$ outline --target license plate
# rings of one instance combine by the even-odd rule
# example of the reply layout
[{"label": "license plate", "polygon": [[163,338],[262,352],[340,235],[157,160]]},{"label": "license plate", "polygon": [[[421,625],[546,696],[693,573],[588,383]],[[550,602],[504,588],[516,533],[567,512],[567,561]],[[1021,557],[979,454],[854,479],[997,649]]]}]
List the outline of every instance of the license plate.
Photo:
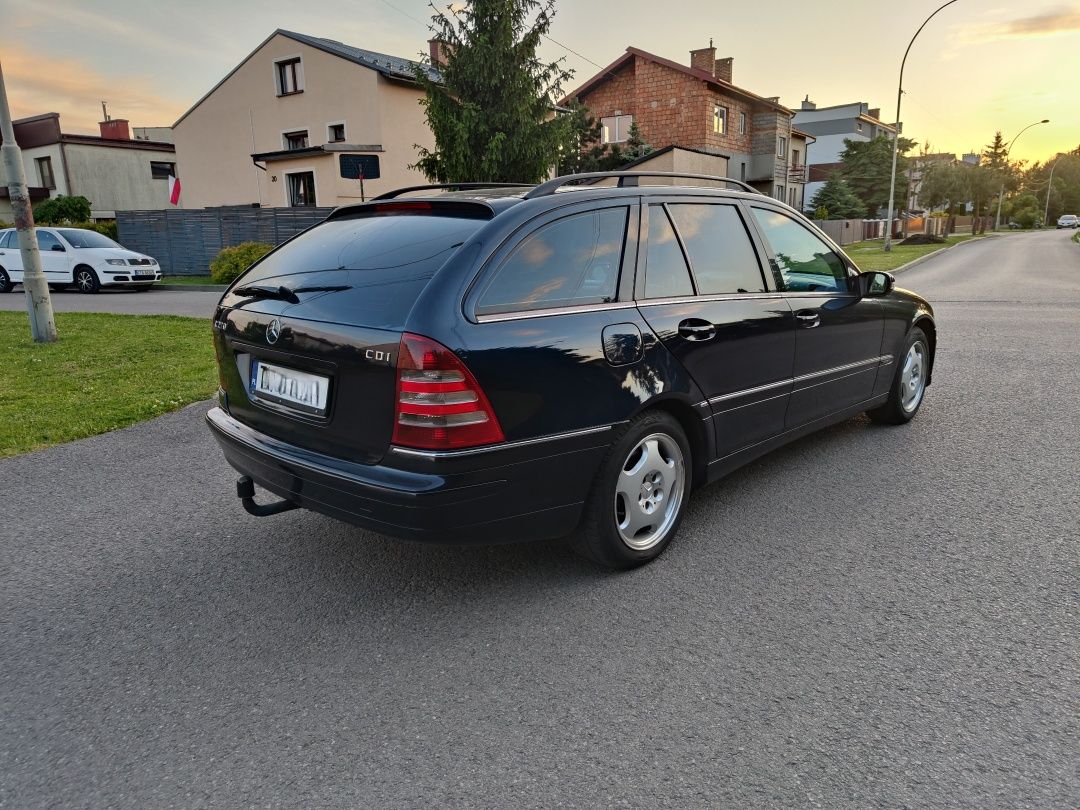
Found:
[{"label": "license plate", "polygon": [[306,413],[322,416],[326,413],[329,385],[329,378],[252,359],[249,391],[255,398],[281,404]]}]

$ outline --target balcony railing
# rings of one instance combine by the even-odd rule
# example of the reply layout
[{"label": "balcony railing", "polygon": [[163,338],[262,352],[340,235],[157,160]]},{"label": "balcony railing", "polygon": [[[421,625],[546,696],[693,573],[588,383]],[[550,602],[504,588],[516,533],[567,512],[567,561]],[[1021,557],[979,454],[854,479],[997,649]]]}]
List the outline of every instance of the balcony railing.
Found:
[{"label": "balcony railing", "polygon": [[788,172],[788,178],[790,182],[794,182],[801,183],[806,181],[806,164],[790,165]]}]

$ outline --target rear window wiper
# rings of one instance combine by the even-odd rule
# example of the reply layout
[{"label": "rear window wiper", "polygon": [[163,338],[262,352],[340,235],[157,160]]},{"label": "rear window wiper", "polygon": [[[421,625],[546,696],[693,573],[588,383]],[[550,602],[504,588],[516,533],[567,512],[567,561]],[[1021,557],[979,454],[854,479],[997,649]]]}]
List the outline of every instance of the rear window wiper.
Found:
[{"label": "rear window wiper", "polygon": [[252,285],[248,285],[235,288],[232,292],[237,295],[244,297],[278,299],[287,301],[294,304],[299,303],[299,299],[294,291],[284,286],[273,287]]},{"label": "rear window wiper", "polygon": [[294,293],[307,292],[330,292],[343,291],[351,289],[351,285],[328,285],[324,286],[304,286],[296,288],[290,291]]}]

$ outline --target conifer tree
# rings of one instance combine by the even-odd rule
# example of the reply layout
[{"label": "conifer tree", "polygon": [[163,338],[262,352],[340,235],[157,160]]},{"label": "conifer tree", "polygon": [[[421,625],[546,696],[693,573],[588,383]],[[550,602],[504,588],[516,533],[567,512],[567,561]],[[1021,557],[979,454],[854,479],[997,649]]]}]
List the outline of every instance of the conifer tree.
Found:
[{"label": "conifer tree", "polygon": [[573,76],[560,60],[544,63],[536,55],[542,36],[549,31],[555,11],[553,0],[472,0],[467,6],[433,14],[433,31],[446,44],[447,64],[437,66],[439,79],[429,75],[429,65],[419,66],[416,75],[427,96],[420,102],[425,108],[427,121],[436,139],[432,150],[418,146],[419,159],[415,166],[434,182],[540,182],[571,146],[569,115],[556,114],[556,100],[562,96],[562,85]]}]

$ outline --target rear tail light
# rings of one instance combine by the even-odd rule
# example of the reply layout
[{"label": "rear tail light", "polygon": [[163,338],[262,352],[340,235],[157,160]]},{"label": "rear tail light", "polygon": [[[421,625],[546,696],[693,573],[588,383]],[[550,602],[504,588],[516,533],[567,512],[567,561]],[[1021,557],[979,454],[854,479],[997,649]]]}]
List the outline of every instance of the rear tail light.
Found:
[{"label": "rear tail light", "polygon": [[395,445],[428,449],[452,449],[502,442],[504,436],[493,409],[476,380],[461,360],[450,350],[430,338],[404,333],[400,342],[397,366],[397,390],[393,441]]}]

